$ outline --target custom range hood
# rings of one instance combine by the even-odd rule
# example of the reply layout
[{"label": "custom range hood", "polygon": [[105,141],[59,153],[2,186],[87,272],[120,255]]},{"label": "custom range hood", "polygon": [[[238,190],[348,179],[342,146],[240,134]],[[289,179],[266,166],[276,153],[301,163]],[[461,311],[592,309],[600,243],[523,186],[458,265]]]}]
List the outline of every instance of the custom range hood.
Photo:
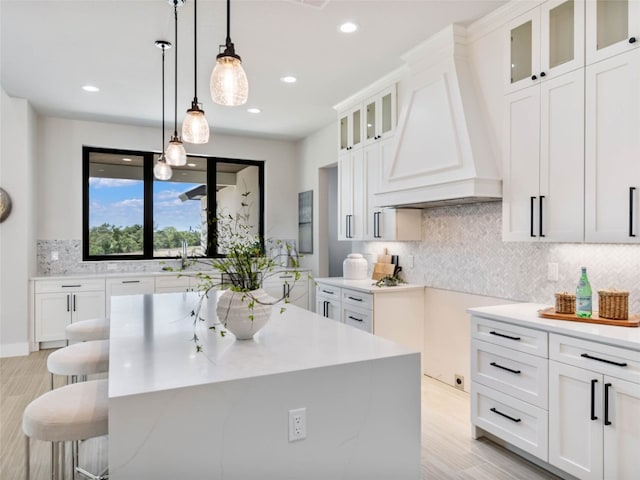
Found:
[{"label": "custom range hood", "polygon": [[466,48],[466,29],[457,25],[450,26],[416,47],[403,56],[410,72],[406,97],[401,110],[391,152],[384,159],[379,193],[375,197],[375,203],[381,206],[409,206],[428,207],[500,200],[502,193],[501,181],[497,166],[498,158],[492,150],[487,121],[480,107],[479,89],[474,83],[468,63]]}]

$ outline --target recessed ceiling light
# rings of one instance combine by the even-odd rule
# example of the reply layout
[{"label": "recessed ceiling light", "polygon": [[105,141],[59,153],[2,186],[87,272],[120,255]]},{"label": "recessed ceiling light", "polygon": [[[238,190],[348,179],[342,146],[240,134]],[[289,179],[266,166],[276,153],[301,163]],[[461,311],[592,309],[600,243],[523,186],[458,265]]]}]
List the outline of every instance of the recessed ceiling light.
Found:
[{"label": "recessed ceiling light", "polygon": [[190,167],[196,167],[196,164],[194,163],[188,163],[187,165]]},{"label": "recessed ceiling light", "polygon": [[122,161],[125,162],[132,162],[132,159],[130,158],[122,158]]},{"label": "recessed ceiling light", "polygon": [[283,76],[282,78],[281,76],[281,81],[285,83],[293,83],[297,82],[297,78],[293,76]]},{"label": "recessed ceiling light", "polygon": [[352,22],[348,21],[339,26],[339,30],[344,33],[352,33],[358,30],[358,25]]},{"label": "recessed ceiling light", "polygon": [[85,85],[81,88],[85,91],[93,93],[98,92],[101,90],[97,87],[92,85]]},{"label": "recessed ceiling light", "polygon": [[256,114],[261,113],[261,110],[259,108],[251,107],[253,108],[248,108],[247,111],[252,114]]}]

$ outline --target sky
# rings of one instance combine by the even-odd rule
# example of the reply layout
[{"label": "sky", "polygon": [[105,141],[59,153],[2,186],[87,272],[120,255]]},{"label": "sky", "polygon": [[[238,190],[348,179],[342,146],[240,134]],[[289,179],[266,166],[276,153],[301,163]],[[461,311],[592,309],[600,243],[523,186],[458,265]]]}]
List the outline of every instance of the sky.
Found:
[{"label": "sky", "polygon": [[[90,222],[90,228],[106,223],[122,227],[137,224],[143,225],[143,181],[122,179],[92,177],[89,181]],[[200,230],[200,200],[183,201],[178,198],[180,194],[198,186],[200,184],[166,181],[154,181],[154,224],[159,229],[169,226],[175,226],[179,231],[193,229]]]}]

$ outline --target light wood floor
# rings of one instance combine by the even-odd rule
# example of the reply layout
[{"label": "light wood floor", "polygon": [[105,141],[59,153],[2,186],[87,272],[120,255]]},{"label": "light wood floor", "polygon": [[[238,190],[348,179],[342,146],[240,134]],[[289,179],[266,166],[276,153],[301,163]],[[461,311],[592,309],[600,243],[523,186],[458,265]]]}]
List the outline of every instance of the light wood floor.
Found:
[{"label": "light wood floor", "polygon": [[[422,479],[436,480],[463,479],[486,480],[533,480],[558,478],[485,439],[473,440],[470,435],[469,410],[469,395],[428,377],[422,377]],[[51,351],[44,350],[25,357],[0,359],[0,480],[18,480],[24,478],[24,439],[21,428],[22,412],[29,402],[49,389],[49,375],[46,368],[46,358]],[[50,469],[50,443],[32,441],[31,464],[33,480],[47,480]],[[106,463],[106,438],[101,438],[87,442],[83,447],[84,456],[92,459],[88,466],[93,472]],[[57,379],[57,385],[62,383],[62,379]]]}]

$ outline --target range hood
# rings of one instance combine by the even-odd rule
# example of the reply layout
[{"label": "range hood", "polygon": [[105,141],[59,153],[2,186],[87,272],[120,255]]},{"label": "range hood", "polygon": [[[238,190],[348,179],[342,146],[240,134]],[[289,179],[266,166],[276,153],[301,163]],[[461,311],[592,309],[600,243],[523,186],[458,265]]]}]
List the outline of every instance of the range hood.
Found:
[{"label": "range hood", "polygon": [[409,206],[426,207],[501,200],[502,192],[501,181],[497,166],[498,158],[492,149],[487,127],[487,119],[480,108],[479,91],[474,84],[466,55],[466,28],[456,25],[451,25],[402,56],[410,71],[407,97],[401,110],[391,152],[383,161],[383,171],[379,193],[374,196],[377,206]]}]

